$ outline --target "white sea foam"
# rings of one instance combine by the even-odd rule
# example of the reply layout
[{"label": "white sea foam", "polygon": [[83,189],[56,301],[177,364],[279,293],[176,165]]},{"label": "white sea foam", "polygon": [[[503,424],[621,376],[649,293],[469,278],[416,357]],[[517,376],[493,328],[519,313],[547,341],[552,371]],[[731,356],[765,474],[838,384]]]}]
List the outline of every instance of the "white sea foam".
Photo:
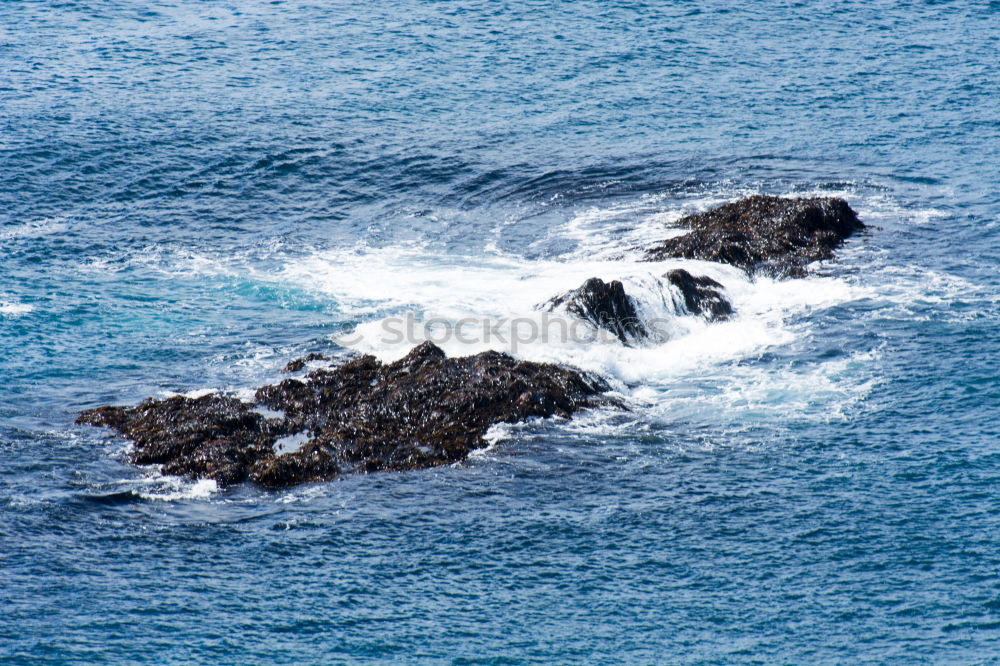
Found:
[{"label": "white sea foam", "polygon": [[[627,384],[664,384],[683,372],[758,355],[773,346],[788,343],[796,336],[786,322],[795,315],[870,295],[870,290],[835,278],[815,277],[795,281],[749,280],[740,270],[718,264],[680,260],[658,262],[612,261],[527,261],[510,258],[458,259],[395,249],[365,253],[326,253],[286,267],[283,278],[325,293],[365,322],[340,340],[387,361],[401,357],[419,340],[429,337],[451,355],[463,355],[491,349],[510,352],[522,359],[566,363],[616,378]],[[644,317],[659,317],[667,324],[670,339],[659,344],[626,347],[616,340],[578,341],[562,335],[559,327],[545,326],[537,305],[594,277],[622,280],[628,293],[638,300]],[[696,316],[679,316],[657,277],[678,266],[721,282],[738,315],[729,321],[711,324]],[[406,321],[396,316],[378,317],[379,312],[413,311],[419,319],[409,335]],[[465,319],[462,335],[448,334],[448,325]],[[529,333],[548,329],[552,335],[524,339]],[[437,319],[442,326],[425,328],[422,323]]]},{"label": "white sea foam", "polygon": [[[309,502],[319,497],[327,495],[330,489],[320,483],[319,485],[308,485],[295,487],[276,496],[275,502],[282,504],[290,504],[302,502]],[[294,519],[285,524],[285,530],[292,529],[298,521]]]},{"label": "white sea foam", "polygon": [[182,396],[189,399],[197,399],[217,392],[219,389],[211,388],[199,388],[180,393],[167,391],[160,391],[158,395],[162,398],[167,398],[177,396]]},{"label": "white sea foam", "polygon": [[29,313],[34,311],[34,307],[33,305],[16,302],[0,300],[0,315],[9,318],[15,318]]},{"label": "white sea foam", "polygon": [[61,218],[49,218],[32,222],[16,225],[0,229],[0,242],[21,238],[36,238],[57,233],[61,233],[67,231],[69,226],[65,220]]},{"label": "white sea foam", "polygon": [[122,483],[138,484],[139,488],[134,491],[137,495],[148,500],[163,501],[175,501],[191,499],[207,499],[219,491],[218,483],[211,479],[190,480],[182,477],[154,474],[153,476],[139,480],[130,480]]},{"label": "white sea foam", "polygon": [[492,458],[498,444],[503,441],[511,438],[514,432],[523,427],[525,424],[498,423],[491,426],[484,435],[483,439],[487,442],[487,446],[482,448],[473,450],[468,457],[471,460],[486,460]]}]

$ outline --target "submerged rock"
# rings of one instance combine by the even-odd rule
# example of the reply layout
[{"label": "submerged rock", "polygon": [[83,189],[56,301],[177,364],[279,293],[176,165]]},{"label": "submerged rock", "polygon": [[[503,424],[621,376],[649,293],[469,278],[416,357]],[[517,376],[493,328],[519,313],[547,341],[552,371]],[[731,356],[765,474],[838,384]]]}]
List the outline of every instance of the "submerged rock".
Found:
[{"label": "submerged rock", "polygon": [[639,317],[634,300],[625,293],[622,283],[616,280],[608,283],[596,277],[589,279],[580,287],[553,298],[539,307],[544,310],[551,311],[563,309],[601,329],[609,331],[615,335],[624,343],[647,337],[647,332]]},{"label": "submerged rock", "polygon": [[814,261],[833,258],[835,249],[847,238],[864,228],[854,211],[841,198],[814,198],[796,199],[756,195],[681,219],[677,225],[691,229],[687,234],[669,239],[645,252],[649,261],[675,257],[712,261],[734,265],[752,274],[760,273],[780,277],[803,277],[806,273],[806,265]]},{"label": "submerged rock", "polygon": [[716,321],[725,320],[733,314],[732,304],[722,295],[723,285],[712,279],[704,276],[696,277],[681,268],[665,273],[664,278],[679,289],[683,298],[685,309],[692,314],[702,315],[710,321]]},{"label": "submerged rock", "polygon": [[[103,407],[82,412],[76,422],[111,428],[135,442],[128,459],[136,465],[157,464],[163,473],[213,479],[224,485],[250,480],[269,488],[333,479],[342,473],[425,468],[462,460],[472,451],[487,445],[483,437],[491,425],[554,415],[568,417],[578,410],[616,402],[600,395],[610,388],[602,379],[556,365],[519,361],[503,353],[487,352],[468,357],[450,358],[430,342],[421,344],[400,360],[386,365],[371,356],[363,356],[337,367],[312,371],[303,380],[291,379],[258,390],[253,404],[220,394],[146,401],[135,407]],[[307,432],[308,439],[298,450],[276,454],[275,443],[281,438]],[[260,407],[283,412],[283,418],[266,418]]]}]

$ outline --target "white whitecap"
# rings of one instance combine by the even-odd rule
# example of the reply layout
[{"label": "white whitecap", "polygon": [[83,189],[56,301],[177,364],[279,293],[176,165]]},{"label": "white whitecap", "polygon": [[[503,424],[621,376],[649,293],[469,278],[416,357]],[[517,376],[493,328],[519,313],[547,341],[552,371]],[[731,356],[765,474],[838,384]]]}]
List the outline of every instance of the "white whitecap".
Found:
[{"label": "white whitecap", "polygon": [[42,220],[11,226],[0,230],[0,242],[23,238],[36,238],[58,233],[65,232],[69,227],[66,221],[62,218],[47,218]]},{"label": "white whitecap", "polygon": [[135,491],[137,495],[147,500],[162,501],[175,501],[193,499],[207,499],[220,490],[216,481],[211,479],[204,479],[192,480],[181,477],[164,475],[156,475],[145,480],[148,488]]},{"label": "white whitecap", "polygon": [[29,304],[25,304],[17,302],[5,301],[0,301],[0,315],[10,318],[18,317],[34,311],[34,306]]}]

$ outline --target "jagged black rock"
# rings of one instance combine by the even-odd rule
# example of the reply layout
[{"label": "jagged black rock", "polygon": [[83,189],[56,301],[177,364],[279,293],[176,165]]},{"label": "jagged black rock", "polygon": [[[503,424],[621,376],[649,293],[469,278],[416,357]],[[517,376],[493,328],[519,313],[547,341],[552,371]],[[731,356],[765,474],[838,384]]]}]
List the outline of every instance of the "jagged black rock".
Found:
[{"label": "jagged black rock", "polygon": [[688,233],[664,241],[652,248],[645,249],[647,260],[659,260],[675,257],[726,263],[740,268],[751,274],[763,274],[775,277],[804,277],[807,263],[833,258],[835,249],[847,238],[864,228],[854,211],[841,198],[805,198],[799,199],[755,195],[680,219],[676,226],[691,229]]},{"label": "jagged black rock", "polygon": [[[289,379],[257,390],[255,404],[217,393],[197,398],[178,397],[146,401],[134,407],[103,407],[83,412],[76,421],[111,428],[135,442],[128,459],[136,465],[157,464],[163,473],[213,479],[224,486],[249,480],[272,489],[304,482],[330,480],[344,473],[419,469],[460,461],[472,451],[488,444],[482,437],[493,424],[520,422],[534,417],[569,416],[583,408],[620,403],[601,395],[610,388],[603,379],[566,367],[517,360],[508,355],[492,351],[466,357],[449,358],[436,346],[426,341],[397,362],[384,364],[371,356],[362,356],[335,367],[311,371],[304,379]],[[274,448],[279,438],[305,432],[309,439],[295,452],[277,454]],[[267,418],[260,408],[283,411],[282,418]]]}]

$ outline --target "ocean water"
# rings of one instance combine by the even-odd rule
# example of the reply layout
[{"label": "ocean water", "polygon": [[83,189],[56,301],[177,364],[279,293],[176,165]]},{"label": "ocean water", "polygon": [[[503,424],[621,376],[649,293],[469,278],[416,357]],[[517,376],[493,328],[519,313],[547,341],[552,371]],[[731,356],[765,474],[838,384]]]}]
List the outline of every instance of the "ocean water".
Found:
[{"label": "ocean water", "polygon": [[[0,661],[7,663],[804,663],[994,663],[1000,661],[1000,78],[1000,5],[996,2],[414,2],[9,2],[0,3]],[[72,423],[81,408],[217,389],[239,394],[278,379],[287,360],[314,351],[342,358],[362,350],[392,360],[410,348],[379,335],[398,318],[527,320],[536,304],[593,276],[623,280],[648,314],[668,311],[652,277],[678,265],[722,281],[739,315],[720,325],[672,314],[670,339],[630,349],[615,342],[446,340],[452,355],[494,348],[603,373],[632,408],[493,429],[489,448],[450,468],[347,478],[275,492],[167,477],[123,464],[126,441]],[[871,228],[802,281],[750,280],[729,267],[698,262],[638,263],[636,248],[666,237],[679,216],[751,193],[843,196]]]}]

